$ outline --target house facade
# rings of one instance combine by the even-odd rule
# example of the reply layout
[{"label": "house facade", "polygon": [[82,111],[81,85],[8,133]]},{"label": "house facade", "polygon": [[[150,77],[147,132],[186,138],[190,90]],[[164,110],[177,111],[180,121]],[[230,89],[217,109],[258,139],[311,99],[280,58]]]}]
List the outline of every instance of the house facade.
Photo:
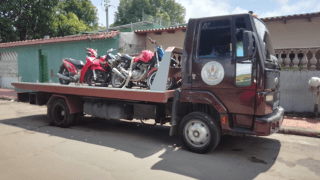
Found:
[{"label": "house facade", "polygon": [[[98,50],[98,55],[106,54],[107,50],[111,48],[118,49],[119,31],[113,31],[108,34],[104,33],[85,35],[79,35],[63,37],[22,41],[7,43],[0,43],[0,73],[1,79],[0,81],[3,88],[12,88],[11,83],[19,80],[23,82],[58,82],[58,78],[54,76],[59,70],[63,58],[68,57],[86,62],[86,52],[84,47],[90,47]],[[116,51],[112,53],[118,53]]]}]

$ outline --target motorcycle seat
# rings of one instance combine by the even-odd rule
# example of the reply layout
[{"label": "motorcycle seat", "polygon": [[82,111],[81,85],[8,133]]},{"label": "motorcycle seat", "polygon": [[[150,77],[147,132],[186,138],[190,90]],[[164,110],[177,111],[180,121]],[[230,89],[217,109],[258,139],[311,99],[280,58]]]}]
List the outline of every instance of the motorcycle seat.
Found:
[{"label": "motorcycle seat", "polygon": [[65,58],[65,60],[75,65],[76,66],[82,66],[82,68],[85,64],[84,65],[83,61],[79,60],[77,60],[70,58]]},{"label": "motorcycle seat", "polygon": [[122,54],[122,57],[126,59],[131,61],[133,57],[132,57],[127,54]]}]

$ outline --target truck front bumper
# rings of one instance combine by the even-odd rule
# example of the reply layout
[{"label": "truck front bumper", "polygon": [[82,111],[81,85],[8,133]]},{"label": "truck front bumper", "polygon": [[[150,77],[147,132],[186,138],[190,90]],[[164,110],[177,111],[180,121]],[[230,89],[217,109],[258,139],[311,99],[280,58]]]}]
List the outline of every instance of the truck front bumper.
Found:
[{"label": "truck front bumper", "polygon": [[258,136],[266,136],[274,133],[278,131],[281,127],[283,121],[284,115],[284,109],[280,106],[278,106],[274,111],[272,114],[269,114],[265,116],[255,117],[254,130],[254,134]]}]

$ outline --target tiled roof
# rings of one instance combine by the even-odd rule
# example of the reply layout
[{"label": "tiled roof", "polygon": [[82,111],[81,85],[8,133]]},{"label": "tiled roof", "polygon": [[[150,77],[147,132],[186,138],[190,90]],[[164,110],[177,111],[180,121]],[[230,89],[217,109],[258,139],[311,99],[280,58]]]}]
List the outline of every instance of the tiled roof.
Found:
[{"label": "tiled roof", "polygon": [[310,18],[320,16],[320,12],[315,12],[313,13],[298,14],[283,16],[270,17],[262,18],[260,19],[264,21],[264,22],[273,21],[278,21],[291,19],[295,19]]},{"label": "tiled roof", "polygon": [[[280,21],[284,20],[293,19],[310,18],[320,16],[320,12],[316,12],[314,13],[298,14],[283,16],[270,17],[262,18],[260,19],[263,20],[264,22],[273,21]],[[173,27],[163,28],[155,29],[139,30],[133,31],[136,33],[140,34],[149,33],[154,32],[152,33],[160,32],[180,30],[186,30],[186,27],[188,26],[179,26],[177,27]]]},{"label": "tiled roof", "polygon": [[31,40],[19,41],[4,43],[0,43],[0,48],[4,48],[21,46],[38,45],[43,44],[60,43],[65,42],[80,41],[84,41],[91,37],[92,40],[97,39],[105,39],[112,38],[119,34],[120,31],[112,31],[107,34],[105,33],[89,34],[83,35],[79,35],[60,37],[55,37],[47,39],[37,39]]},{"label": "tiled roof", "polygon": [[143,30],[139,30],[133,31],[136,33],[141,34],[153,32],[160,32],[169,31],[182,30],[186,30],[187,26],[178,26],[176,27],[169,27],[165,28],[153,29]]}]

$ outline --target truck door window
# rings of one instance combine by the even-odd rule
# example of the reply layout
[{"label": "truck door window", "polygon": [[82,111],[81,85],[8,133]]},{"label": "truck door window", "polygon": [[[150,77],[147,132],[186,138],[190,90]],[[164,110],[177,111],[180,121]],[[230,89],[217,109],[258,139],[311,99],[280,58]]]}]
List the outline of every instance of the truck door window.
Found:
[{"label": "truck door window", "polygon": [[232,53],[231,44],[231,25],[230,20],[218,20],[214,21],[206,21],[202,23],[201,23],[199,48],[198,51],[198,56],[201,58],[212,58],[231,57]]},{"label": "truck door window", "polygon": [[247,29],[246,25],[245,20],[244,18],[237,18],[235,19],[236,35],[236,58],[242,60],[241,62],[237,62],[236,65],[236,85],[239,86],[250,86],[252,82],[252,64],[250,60],[246,60],[244,59],[243,42],[243,32]]},{"label": "truck door window", "polygon": [[257,31],[259,37],[262,41],[263,52],[264,52],[266,59],[270,59],[275,58],[274,54],[274,50],[272,45],[271,40],[268,29],[267,28],[264,23],[260,20],[256,18],[254,18],[254,20]]},{"label": "truck door window", "polygon": [[242,57],[244,56],[243,45],[243,31],[246,30],[246,24],[244,18],[236,18],[235,22],[236,28],[236,56],[238,57]]}]

